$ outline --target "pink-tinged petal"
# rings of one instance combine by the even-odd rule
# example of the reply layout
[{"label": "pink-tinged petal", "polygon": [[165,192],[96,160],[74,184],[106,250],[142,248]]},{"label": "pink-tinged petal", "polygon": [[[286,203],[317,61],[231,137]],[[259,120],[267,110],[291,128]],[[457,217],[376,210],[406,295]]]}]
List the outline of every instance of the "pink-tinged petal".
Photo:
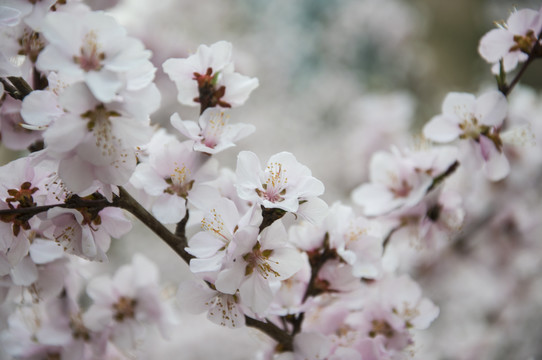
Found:
[{"label": "pink-tinged petal", "polygon": [[41,71],[45,73],[49,71],[62,71],[62,74],[72,77],[75,80],[82,80],[84,77],[84,71],[74,62],[70,56],[55,47],[47,46],[41,51],[36,63],[36,67]]},{"label": "pink-tinged petal", "polygon": [[195,184],[191,190],[187,200],[198,209],[205,211],[212,208],[218,201],[222,196],[219,191],[216,187],[210,185],[200,184]]},{"label": "pink-tinged petal", "polygon": [[425,125],[423,129],[423,133],[424,137],[430,140],[441,143],[445,143],[450,142],[458,138],[462,131],[459,126],[457,122],[458,118],[447,114],[443,114],[435,116]]},{"label": "pink-tinged petal", "polygon": [[317,332],[302,332],[295,336],[294,343],[294,349],[295,353],[300,355],[304,359],[327,359],[331,351],[332,344],[329,339],[322,334]]},{"label": "pink-tinged petal", "polygon": [[193,140],[197,141],[201,138],[200,134],[201,130],[197,123],[193,121],[182,121],[178,113],[174,113],[170,119],[172,126],[184,135],[189,138]]},{"label": "pink-tinged petal", "polygon": [[110,102],[114,100],[118,92],[122,86],[122,81],[119,79],[117,74],[110,71],[103,70],[99,71],[90,71],[86,73],[85,80],[88,86],[92,93],[99,101],[104,102]]},{"label": "pink-tinged petal", "polygon": [[212,67],[214,72],[221,71],[233,71],[233,69],[228,68],[232,62],[232,44],[226,41],[219,41],[207,47],[208,46],[203,45],[198,48],[198,53],[206,53],[202,57],[202,64],[203,64],[209,67]]},{"label": "pink-tinged petal", "polygon": [[500,127],[507,114],[508,106],[506,97],[500,91],[490,91],[482,95],[477,99],[474,112],[481,124],[491,126]]},{"label": "pink-tinged petal", "polygon": [[[209,257],[200,259],[196,258],[190,259],[190,270],[194,273],[206,273],[219,271],[222,267],[223,262],[224,258],[224,252],[219,252],[214,255]],[[190,253],[189,249],[186,251]]]},{"label": "pink-tinged petal", "polygon": [[174,195],[165,194],[157,199],[152,208],[152,212],[155,217],[161,222],[167,224],[171,224],[179,222],[185,215],[185,204],[186,200],[184,198]]},{"label": "pink-tinged petal", "polygon": [[420,302],[417,307],[420,315],[410,320],[410,322],[414,328],[420,330],[427,329],[432,322],[438,317],[440,311],[438,307],[429,300],[424,298]]},{"label": "pink-tinged petal", "polygon": [[64,91],[60,94],[58,99],[59,103],[62,108],[67,110],[75,116],[81,115],[85,113],[89,110],[92,110],[101,103],[93,96],[88,87],[85,83],[75,83],[69,87]]},{"label": "pink-tinged petal", "polygon": [[67,152],[75,148],[79,144],[81,143],[87,133],[85,123],[76,117],[70,115],[66,115],[56,120],[52,126],[50,126],[43,136],[47,147],[54,152],[58,152],[62,153]]},{"label": "pink-tinged petal", "polygon": [[262,314],[269,306],[273,298],[273,294],[268,281],[255,272],[245,280],[241,285],[239,289],[240,296],[243,303],[248,305],[255,313]]},{"label": "pink-tinged petal", "polygon": [[452,116],[456,115],[459,119],[458,123],[461,122],[469,117],[473,110],[476,102],[476,97],[472,94],[467,93],[449,92],[445,98],[442,105],[442,113],[448,115]]},{"label": "pink-tinged petal", "polygon": [[225,243],[229,240],[220,238],[220,235],[212,231],[200,231],[190,238],[188,243],[189,247],[185,249],[191,254],[199,258],[207,258],[212,256],[216,254],[219,250],[225,246]]},{"label": "pink-tinged petal", "polygon": [[168,185],[164,179],[156,172],[152,166],[147,163],[140,163],[136,168],[130,179],[130,181],[136,188],[143,189],[150,195],[157,196],[163,194]]},{"label": "pink-tinged petal", "polygon": [[188,312],[196,314],[201,313],[207,310],[210,302],[218,293],[199,281],[191,280],[187,281],[181,282],[177,294],[177,299],[182,309],[186,309]]},{"label": "pink-tinged petal", "polygon": [[323,183],[319,180],[313,177],[309,177],[303,183],[301,189],[297,193],[297,197],[299,198],[319,196],[325,192],[325,187]]},{"label": "pink-tinged petal", "polygon": [[106,184],[125,185],[129,180],[135,169],[137,160],[134,152],[130,153],[119,154],[119,158],[115,159],[109,163],[95,168],[94,172],[96,179]]},{"label": "pink-tinged petal", "polygon": [[233,263],[231,267],[223,270],[219,273],[215,282],[215,286],[218,291],[228,294],[235,294],[241,282],[245,276],[246,263],[239,258]]},{"label": "pink-tinged petal", "polygon": [[357,204],[361,206],[363,213],[367,216],[373,216],[385,214],[401,204],[395,200],[393,195],[383,184],[364,184],[352,191],[352,200]]},{"label": "pink-tinged petal", "polygon": [[21,115],[27,124],[39,126],[44,126],[61,116],[63,112],[58,103],[57,96],[49,91],[36,90],[27,95],[22,102]]},{"label": "pink-tinged petal", "polygon": [[234,296],[227,294],[220,294],[218,293],[215,299],[211,303],[207,317],[213,322],[222,326],[225,326],[231,329],[239,328],[245,326],[245,320],[244,315],[237,303]]},{"label": "pink-tinged petal", "polygon": [[69,13],[59,12],[51,12],[46,18],[42,26],[41,32],[47,40],[61,49],[66,52],[66,55],[75,55],[70,53],[73,50],[79,50],[85,34],[85,31],[82,26],[80,19]]},{"label": "pink-tinged petal", "polygon": [[111,236],[115,238],[118,238],[126,234],[131,230],[132,226],[131,221],[127,219],[121,209],[109,207],[102,210],[99,214],[102,218],[102,222],[100,226]]},{"label": "pink-tinged petal", "polygon": [[251,92],[259,86],[259,82],[257,78],[251,78],[247,76],[236,73],[231,73],[227,74],[223,74],[223,81],[225,85],[226,89],[224,97],[224,100],[234,107],[239,106],[244,104],[250,95]]},{"label": "pink-tinged petal", "polygon": [[186,59],[169,59],[163,63],[163,69],[164,71],[176,85],[178,93],[177,100],[182,104],[190,106],[199,106],[199,104],[193,100],[195,97],[199,97],[199,94],[197,82],[193,78],[193,72],[205,71],[194,66]]},{"label": "pink-tinged petal", "polygon": [[38,278],[38,271],[36,266],[32,260],[28,255],[27,257],[23,258],[20,262],[13,267],[11,271],[11,278],[14,284],[22,286],[29,286],[35,282]]},{"label": "pink-tinged petal", "polygon": [[528,30],[534,30],[536,36],[540,32],[539,23],[539,19],[540,15],[539,11],[537,11],[530,9],[521,9],[512,13],[507,20],[507,25],[508,31],[512,34],[525,35]]},{"label": "pink-tinged petal", "polygon": [[393,185],[393,179],[397,176],[399,176],[399,166],[397,156],[388,152],[381,151],[374,153],[371,159],[369,167],[370,169],[370,180],[372,183],[376,183],[388,185]]},{"label": "pink-tinged petal", "polygon": [[483,166],[482,168],[484,173],[488,179],[494,181],[498,181],[502,179],[508,175],[510,171],[510,166],[508,161],[504,153],[498,150],[492,140],[489,139],[484,136],[480,136],[480,149],[483,161]]},{"label": "pink-tinged petal", "polygon": [[317,197],[312,197],[305,200],[300,204],[296,213],[297,215],[314,224],[319,224],[325,218],[328,213],[328,207],[327,203],[323,200]]},{"label": "pink-tinged petal", "polygon": [[31,245],[29,249],[29,253],[32,260],[37,264],[43,264],[48,263],[60,258],[64,256],[64,251],[61,245],[55,242],[48,240],[39,239],[35,239]]},{"label": "pink-tinged petal", "polygon": [[487,62],[492,63],[498,62],[502,57],[508,53],[510,48],[515,44],[513,38],[513,34],[505,29],[493,29],[487,33],[482,37],[480,41],[478,50],[480,54]]},{"label": "pink-tinged petal", "polygon": [[237,184],[237,190],[240,197],[246,200],[253,199],[256,189],[261,187],[260,175],[261,171],[261,165],[257,155],[249,151],[243,151],[238,154],[236,173],[238,183]]},{"label": "pink-tinged petal", "polygon": [[59,166],[59,175],[68,189],[76,193],[82,192],[91,186],[94,180],[94,175],[92,167],[87,163],[83,161],[77,156],[73,156],[69,158],[61,160]]},{"label": "pink-tinged petal", "polygon": [[92,305],[83,315],[83,321],[86,327],[94,331],[101,331],[111,324],[113,320],[113,309],[95,305]]},{"label": "pink-tinged petal", "polygon": [[303,265],[303,259],[301,255],[297,249],[293,248],[283,247],[273,249],[270,257],[268,262],[273,270],[277,272],[279,276],[274,275],[274,279],[279,280],[284,280],[292,276],[300,270]]},{"label": "pink-tinged petal", "polygon": [[22,13],[17,9],[6,6],[0,5],[0,26],[4,26],[11,27],[16,26],[20,21]]}]

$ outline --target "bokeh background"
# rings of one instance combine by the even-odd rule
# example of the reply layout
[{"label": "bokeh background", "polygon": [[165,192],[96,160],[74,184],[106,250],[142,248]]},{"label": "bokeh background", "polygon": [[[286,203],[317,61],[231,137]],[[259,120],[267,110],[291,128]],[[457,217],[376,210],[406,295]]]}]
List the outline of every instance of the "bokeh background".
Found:
[{"label": "bokeh background", "polygon": [[[177,103],[175,86],[162,71],[161,64],[170,57],[185,57],[196,51],[199,44],[211,44],[222,39],[233,43],[237,71],[259,79],[260,85],[244,106],[233,110],[232,121],[256,124],[257,131],[232,150],[218,156],[222,164],[234,168],[237,150],[247,149],[256,152],[262,161],[279,151],[290,151],[326,185],[325,199],[329,204],[337,200],[348,202],[351,190],[366,180],[370,155],[376,150],[415,144],[422,125],[439,112],[442,99],[450,91],[476,92],[495,85],[489,67],[477,53],[478,40],[494,26],[494,21],[505,20],[515,7],[539,9],[540,1],[471,0],[174,0],[88,0],[89,6],[111,12],[131,35],[140,38],[153,53],[153,61],[157,68],[156,81],[162,95],[162,108],[151,117],[154,123],[167,128],[172,113],[179,112],[183,119],[197,119],[198,109],[184,107]],[[528,296],[528,311],[512,318],[518,323],[503,329],[483,312],[470,323],[462,322],[499,296],[500,288],[476,289],[482,281],[492,284],[495,280],[486,270],[456,263],[439,269],[449,286],[445,290],[433,282],[420,280],[428,296],[440,305],[455,294],[464,300],[474,296],[483,305],[466,309],[463,317],[457,315],[461,308],[443,314],[419,340],[414,359],[542,359],[542,315],[541,296]],[[250,328],[233,331],[215,326],[203,317],[181,312],[181,324],[169,343],[154,337],[149,338],[152,359],[255,359],[265,337]],[[132,235],[113,243],[110,268],[102,268],[97,271],[113,271],[115,265],[130,261],[133,252],[142,252],[160,264],[167,291],[173,295],[180,280],[190,277],[187,266],[145,228],[138,226]],[[542,87],[542,66],[532,66],[524,76],[523,83],[538,88]],[[3,163],[18,154],[2,149]]]}]

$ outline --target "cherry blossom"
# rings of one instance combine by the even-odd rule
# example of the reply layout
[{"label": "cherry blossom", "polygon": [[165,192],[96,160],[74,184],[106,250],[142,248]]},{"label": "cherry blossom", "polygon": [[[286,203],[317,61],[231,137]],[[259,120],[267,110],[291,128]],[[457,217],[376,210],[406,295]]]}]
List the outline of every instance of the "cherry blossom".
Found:
[{"label": "cherry blossom", "polygon": [[[150,133],[148,113],[142,112],[136,112],[141,106],[130,106],[130,103],[111,103],[106,105],[97,100],[86,86],[80,82],[71,86],[69,91],[64,91],[59,98],[59,103],[66,111],[64,115],[54,121],[43,134],[48,156],[59,161],[58,173],[66,186],[75,193],[83,193],[90,188],[95,191],[95,179],[107,185],[121,185],[126,184],[136,167],[136,147],[145,143],[150,139]],[[153,97],[160,96],[156,93],[150,93],[154,95],[146,101],[154,102]]]},{"label": "cherry blossom", "polygon": [[202,272],[217,271],[221,269],[226,256],[230,256],[237,243],[245,243],[257,238],[258,232],[258,224],[250,224],[252,214],[248,211],[245,216],[241,217],[234,203],[230,199],[222,198],[206,213],[201,221],[201,231],[197,233],[189,239],[187,251],[196,257],[190,261],[190,270],[195,273]]},{"label": "cherry blossom", "polygon": [[277,208],[287,212],[298,213],[314,221],[323,218],[327,211],[327,205],[317,197],[324,193],[324,186],[322,182],[313,177],[309,168],[299,163],[293,154],[286,152],[282,152],[271,156],[267,163],[265,170],[261,170],[260,162],[256,154],[248,151],[243,151],[238,154],[237,167],[237,189],[240,197],[269,209]]},{"label": "cherry blossom", "polygon": [[217,106],[224,107],[233,107],[241,105],[247,100],[249,95],[258,85],[258,80],[234,72],[234,65],[232,61],[232,44],[225,41],[220,41],[209,46],[205,45],[200,45],[194,54],[185,59],[168,59],[163,65],[164,71],[177,86],[178,94],[177,100],[182,104],[192,106],[200,105],[204,109]]},{"label": "cherry blossom", "polygon": [[478,49],[481,56],[488,62],[494,64],[491,71],[495,74],[499,74],[501,59],[504,72],[509,72],[515,69],[518,63],[526,61],[534,46],[539,40],[539,36],[542,29],[542,19],[539,11],[528,9],[521,9],[511,13],[505,24],[498,24],[498,29],[494,29],[490,31],[481,38]]},{"label": "cherry blossom", "polygon": [[193,188],[199,186],[200,182],[204,182],[215,177],[217,164],[213,159],[209,159],[207,155],[193,151],[190,143],[171,140],[155,149],[150,155],[148,161],[139,164],[130,180],[135,187],[143,190],[156,199],[152,207],[153,214],[161,221],[165,223],[178,223],[185,215],[186,203]]},{"label": "cherry blossom", "polygon": [[[82,14],[73,14],[65,12],[54,12],[47,15],[41,31],[49,43],[39,55],[36,65],[42,71],[56,71],[67,74],[85,82],[94,96],[100,101],[107,102],[114,101],[123,88],[130,90],[139,90],[150,84],[153,78],[154,68],[149,62],[150,52],[144,48],[139,40],[126,36],[126,31],[111,17],[100,12],[89,12]],[[139,70],[146,69],[145,73]]]},{"label": "cherry blossom", "polygon": [[239,301],[238,295],[234,295],[221,293],[206,286],[202,282],[188,281],[180,284],[177,296],[178,300],[184,308],[193,313],[199,313],[207,311],[207,318],[217,324],[233,329],[245,326],[245,319],[243,311]]},{"label": "cherry blossom", "polygon": [[268,307],[272,300],[274,288],[278,289],[279,282],[292,276],[301,268],[302,262],[300,253],[287,242],[287,233],[281,222],[276,222],[264,229],[259,237],[243,239],[242,243],[238,242],[228,266],[218,274],[215,284],[217,290],[227,294],[234,294],[239,290],[241,301],[248,306],[256,313],[263,313]]},{"label": "cherry blossom", "polygon": [[183,121],[176,112],[171,118],[172,125],[184,135],[194,141],[194,150],[210,154],[215,154],[231,147],[235,146],[235,142],[251,134],[255,129],[254,125],[244,124],[229,124],[230,115],[228,111],[215,108],[208,108],[200,115],[198,123],[187,120]]},{"label": "cherry blossom", "polygon": [[491,180],[496,181],[506,177],[510,170],[509,163],[503,150],[503,144],[500,135],[500,130],[507,113],[507,101],[502,93],[495,91],[489,91],[477,98],[473,94],[461,93],[449,93],[444,100],[442,107],[442,114],[433,117],[424,127],[423,132],[425,137],[431,140],[442,143],[450,142],[458,138],[470,140],[476,155],[482,165],[483,173]]},{"label": "cherry blossom", "polygon": [[131,264],[120,267],[112,278],[106,275],[93,278],[87,288],[87,293],[93,302],[89,309],[84,313],[82,318],[87,327],[93,331],[103,331],[107,329],[111,332],[114,341],[122,347],[131,347],[144,336],[145,330],[142,324],[153,324],[158,326],[163,335],[175,320],[171,316],[172,308],[160,298],[159,277],[158,270],[152,262],[142,255],[135,254]]}]

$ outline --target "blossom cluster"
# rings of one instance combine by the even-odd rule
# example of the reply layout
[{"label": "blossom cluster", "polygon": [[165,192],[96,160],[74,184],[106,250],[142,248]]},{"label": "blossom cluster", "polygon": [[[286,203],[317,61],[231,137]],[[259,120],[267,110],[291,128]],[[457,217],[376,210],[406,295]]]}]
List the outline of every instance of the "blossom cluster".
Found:
[{"label": "blossom cluster", "polygon": [[[497,76],[498,89],[476,94],[450,92],[443,101],[442,113],[431,118],[422,129],[422,138],[414,147],[396,146],[370,154],[368,181],[357,185],[349,198],[328,204],[324,199],[325,185],[289,151],[276,152],[263,163],[256,153],[244,149],[237,154],[235,170],[222,165],[216,155],[228,152],[256,130],[253,125],[237,122],[235,108],[243,105],[260,82],[235,70],[232,44],[226,41],[200,46],[192,55],[167,59],[160,68],[175,85],[178,104],[200,109],[193,119],[184,121],[178,111],[170,115],[167,128],[152,124],[151,117],[160,107],[161,94],[155,82],[156,67],[151,61],[151,52],[106,12],[92,10],[80,1],[0,1],[0,33],[2,44],[0,56],[0,134],[5,147],[28,152],[24,156],[0,167],[0,291],[1,325],[0,342],[7,353],[17,359],[57,358],[66,359],[120,359],[138,357],[153,325],[165,339],[174,337],[177,315],[171,294],[160,284],[159,267],[142,254],[134,254],[131,264],[120,266],[112,276],[91,270],[92,263],[109,263],[111,242],[131,232],[130,212],[163,239],[189,267],[191,278],[177,283],[176,301],[181,310],[205,314],[210,321],[228,328],[255,327],[270,336],[259,355],[267,359],[358,359],[367,360],[406,359],[416,352],[418,336],[442,313],[437,304],[423,295],[423,288],[415,279],[412,262],[428,260],[418,255],[404,256],[403,247],[425,251],[432,260],[445,253],[464,224],[468,210],[475,212],[460,183],[477,176],[487,183],[501,184],[512,175],[513,164],[526,160],[541,165],[542,158],[529,159],[517,145],[533,144],[534,132],[529,125],[518,120],[508,97],[517,80],[507,84],[505,74],[540,57],[541,11],[521,10],[512,14],[506,24],[483,36],[478,50]],[[480,207],[489,201],[480,196]]]}]

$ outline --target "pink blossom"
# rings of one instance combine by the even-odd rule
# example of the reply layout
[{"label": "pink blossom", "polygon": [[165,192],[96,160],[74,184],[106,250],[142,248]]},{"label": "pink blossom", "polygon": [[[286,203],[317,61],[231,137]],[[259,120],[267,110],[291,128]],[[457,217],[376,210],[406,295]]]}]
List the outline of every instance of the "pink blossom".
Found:
[{"label": "pink blossom", "polygon": [[149,61],[150,52],[144,49],[143,45],[139,40],[126,36],[126,31],[111,17],[100,12],[89,12],[82,14],[73,14],[65,12],[54,12],[47,15],[41,31],[49,43],[40,54],[36,66],[42,71],[56,71],[69,75],[86,83],[92,93],[99,101],[108,102],[115,100],[122,89],[133,90],[139,90],[149,85],[153,79],[155,69]]},{"label": "pink blossom", "polygon": [[194,150],[210,154],[215,154],[231,147],[235,146],[235,142],[251,134],[255,129],[254,125],[244,124],[229,124],[229,120],[230,116],[228,111],[215,108],[208,108],[200,115],[198,123],[192,121],[182,120],[177,113],[173,114],[171,118],[172,125],[184,135],[194,141]]},{"label": "pink blossom", "polygon": [[504,153],[500,130],[507,113],[507,101],[504,95],[497,91],[490,91],[477,98],[473,94],[461,93],[449,93],[444,100],[442,107],[442,114],[435,116],[424,126],[423,133],[425,137],[433,141],[443,143],[450,142],[458,138],[470,140],[474,148],[474,152],[482,165],[483,172],[492,181],[500,180],[508,175],[510,169],[508,161]]},{"label": "pink blossom", "polygon": [[512,12],[507,21],[496,29],[491,30],[481,38],[478,49],[481,56],[488,62],[494,64],[491,71],[495,74],[499,74],[500,70],[500,62],[502,59],[503,68],[504,72],[509,72],[515,69],[518,63],[526,61],[534,46],[538,40],[539,35],[542,29],[542,19],[539,11],[528,9],[522,9],[517,11]]},{"label": "pink blossom", "polygon": [[177,100],[182,104],[193,106],[201,105],[204,109],[217,106],[226,107],[233,107],[242,105],[248,98],[250,94],[258,85],[258,80],[234,72],[234,65],[232,61],[232,44],[225,41],[220,41],[210,46],[200,45],[194,54],[185,59],[168,59],[163,65],[164,71],[177,86],[178,94]]},{"label": "pink blossom", "polygon": [[324,186],[322,182],[313,177],[309,168],[299,163],[293,154],[286,152],[282,152],[271,156],[267,163],[265,170],[262,170],[259,159],[253,152],[243,151],[238,154],[237,167],[237,190],[240,197],[269,209],[276,208],[286,211],[303,215],[310,220],[317,221],[325,216],[327,209],[327,205],[317,197],[323,194]]}]

